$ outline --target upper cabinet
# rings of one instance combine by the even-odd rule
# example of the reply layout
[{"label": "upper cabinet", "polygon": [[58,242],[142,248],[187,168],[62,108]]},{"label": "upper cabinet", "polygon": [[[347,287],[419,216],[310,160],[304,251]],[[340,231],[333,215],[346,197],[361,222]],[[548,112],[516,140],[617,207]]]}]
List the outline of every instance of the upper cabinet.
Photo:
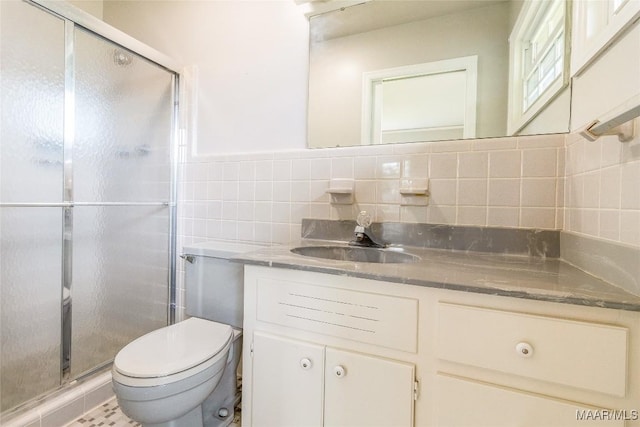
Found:
[{"label": "upper cabinet", "polygon": [[640,0],[580,0],[573,3],[573,22],[571,68],[571,76],[579,74],[601,53],[612,43],[635,21],[640,17]]},{"label": "upper cabinet", "polygon": [[571,132],[580,131],[596,121],[605,122],[609,118],[624,114],[638,106],[640,101],[640,0],[582,0],[573,2],[573,19],[571,64],[572,86],[571,119]]}]

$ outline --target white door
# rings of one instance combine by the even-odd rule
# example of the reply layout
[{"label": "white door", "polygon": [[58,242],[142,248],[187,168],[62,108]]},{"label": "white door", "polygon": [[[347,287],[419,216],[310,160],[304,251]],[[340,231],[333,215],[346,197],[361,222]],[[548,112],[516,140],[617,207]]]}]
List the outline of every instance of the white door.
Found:
[{"label": "white door", "polygon": [[325,356],[326,360],[325,375],[325,411],[324,426],[365,427],[409,427],[413,425],[413,416],[414,400],[413,396],[414,374],[414,365],[410,364],[331,348],[327,348]]},{"label": "white door", "polygon": [[255,332],[253,342],[252,420],[253,427],[321,427],[323,423],[323,387],[324,365],[324,347],[322,346],[271,335]]}]

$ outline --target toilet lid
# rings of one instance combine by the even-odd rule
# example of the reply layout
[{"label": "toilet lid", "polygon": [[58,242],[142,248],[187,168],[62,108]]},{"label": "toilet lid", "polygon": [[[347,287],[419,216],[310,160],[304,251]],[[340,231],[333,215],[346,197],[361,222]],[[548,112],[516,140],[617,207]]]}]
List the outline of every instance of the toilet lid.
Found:
[{"label": "toilet lid", "polygon": [[197,318],[191,318],[184,321],[151,332],[135,340],[123,348],[115,357],[114,366],[117,371],[126,376],[141,378],[148,378],[168,376],[189,369],[202,363],[218,354],[226,345],[234,334],[232,328],[228,325]]}]

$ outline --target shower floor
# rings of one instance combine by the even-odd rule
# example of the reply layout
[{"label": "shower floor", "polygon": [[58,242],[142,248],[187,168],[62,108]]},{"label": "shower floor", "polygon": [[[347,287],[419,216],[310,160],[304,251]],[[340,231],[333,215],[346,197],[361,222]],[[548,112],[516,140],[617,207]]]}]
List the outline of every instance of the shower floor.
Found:
[{"label": "shower floor", "polygon": [[[124,427],[141,426],[141,424],[131,420],[125,415],[121,411],[115,398],[110,400],[102,405],[97,407],[92,411],[67,425],[67,427]],[[240,413],[237,409],[235,418],[229,427],[240,427]]]}]

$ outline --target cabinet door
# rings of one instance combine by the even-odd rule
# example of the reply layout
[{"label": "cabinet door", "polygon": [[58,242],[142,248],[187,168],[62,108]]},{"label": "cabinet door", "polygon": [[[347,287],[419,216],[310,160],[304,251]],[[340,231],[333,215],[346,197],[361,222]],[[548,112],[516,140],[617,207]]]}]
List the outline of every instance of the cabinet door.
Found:
[{"label": "cabinet door", "polygon": [[252,372],[253,376],[252,393],[252,427],[320,427],[323,423],[323,387],[324,365],[324,347],[312,344],[261,333],[255,331],[253,342],[253,359]]},{"label": "cabinet door", "polygon": [[625,422],[619,419],[611,420],[603,419],[604,413],[612,415],[613,411],[581,405],[577,403],[492,385],[446,375],[440,374],[437,377],[436,401],[437,415],[437,425],[443,427],[506,427],[519,426],[526,427],[553,426],[560,427],[599,426],[622,427]]},{"label": "cabinet door", "polygon": [[327,348],[325,356],[326,360],[325,371],[325,427],[346,426],[351,427],[364,426],[408,427],[413,425],[413,414],[414,400],[413,396],[414,374],[414,365],[371,356]]}]

